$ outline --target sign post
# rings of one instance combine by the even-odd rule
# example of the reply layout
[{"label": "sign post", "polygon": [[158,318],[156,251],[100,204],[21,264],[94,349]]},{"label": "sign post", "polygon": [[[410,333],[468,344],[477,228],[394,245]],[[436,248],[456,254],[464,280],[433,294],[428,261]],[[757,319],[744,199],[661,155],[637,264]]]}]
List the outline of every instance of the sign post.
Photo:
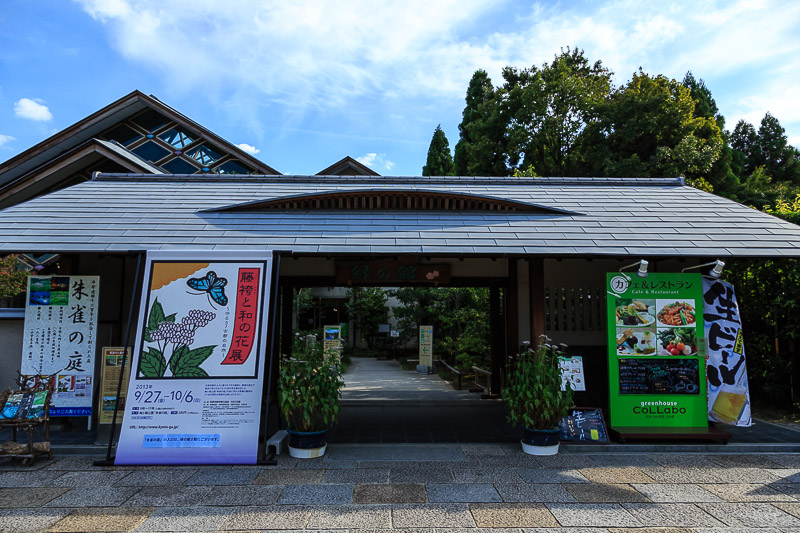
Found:
[{"label": "sign post", "polygon": [[100,278],[96,276],[30,276],[28,280],[21,373],[25,375],[55,375],[55,387],[51,402],[50,416],[88,416],[91,424],[93,383],[96,349],[97,320]]},{"label": "sign post", "polygon": [[323,354],[325,361],[333,359],[334,362],[339,363],[341,360],[342,342],[341,337],[342,333],[340,325],[326,325],[324,329]]},{"label": "sign post", "polygon": [[119,464],[256,464],[266,348],[264,329],[269,322],[268,297],[272,258],[259,254],[229,253],[149,253],[147,258],[136,341],[132,355],[129,392],[115,462]]},{"label": "sign post", "polygon": [[433,371],[433,326],[429,325],[424,325],[419,327],[419,363],[417,366],[417,372],[427,374],[431,374]]}]

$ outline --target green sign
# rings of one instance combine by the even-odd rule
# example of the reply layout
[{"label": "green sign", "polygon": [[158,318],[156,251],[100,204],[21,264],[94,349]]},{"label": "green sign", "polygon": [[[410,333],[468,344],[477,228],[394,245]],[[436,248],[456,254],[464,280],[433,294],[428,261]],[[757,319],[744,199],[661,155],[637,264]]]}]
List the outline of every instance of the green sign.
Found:
[{"label": "green sign", "polygon": [[607,273],[607,297],[610,400],[610,423],[615,427],[707,427],[707,410],[705,364],[706,353],[702,309],[703,298],[701,276],[697,274],[662,274],[652,273],[643,278],[625,273]]}]

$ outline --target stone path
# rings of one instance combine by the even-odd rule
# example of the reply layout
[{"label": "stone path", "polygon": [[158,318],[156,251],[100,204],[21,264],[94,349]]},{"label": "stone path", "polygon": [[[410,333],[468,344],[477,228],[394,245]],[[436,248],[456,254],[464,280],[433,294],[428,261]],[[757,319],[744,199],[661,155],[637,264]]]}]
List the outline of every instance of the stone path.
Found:
[{"label": "stone path", "polygon": [[278,466],[93,467],[92,460],[100,457],[70,456],[26,466],[0,459],[0,531],[176,531],[341,530],[402,530],[422,533],[491,530],[514,532],[552,531],[559,526],[571,532],[631,531],[664,533],[698,531],[800,531],[800,454],[586,454],[564,453],[551,457],[531,457],[512,445],[408,445],[396,447],[394,456],[386,453],[387,446],[330,445],[326,458],[298,461],[281,455]]}]

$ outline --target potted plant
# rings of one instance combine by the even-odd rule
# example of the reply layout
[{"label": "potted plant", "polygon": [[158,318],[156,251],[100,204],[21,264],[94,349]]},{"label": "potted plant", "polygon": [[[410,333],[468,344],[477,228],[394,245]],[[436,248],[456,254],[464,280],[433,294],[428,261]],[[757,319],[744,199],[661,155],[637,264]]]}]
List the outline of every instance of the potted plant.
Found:
[{"label": "potted plant", "polygon": [[565,345],[556,346],[547,336],[542,336],[537,348],[529,348],[519,355],[509,369],[507,376],[507,384],[503,392],[503,398],[508,408],[508,421],[515,425],[522,423],[524,431],[522,445],[524,452],[536,455],[550,455],[558,453],[559,439],[559,423],[572,405],[572,389],[568,385],[565,391],[561,390],[562,380],[559,365],[559,356],[565,356]]},{"label": "potted plant", "polygon": [[339,365],[322,357],[321,350],[313,350],[301,360],[290,358],[282,360],[279,377],[279,401],[280,409],[288,425],[289,441],[289,452],[292,457],[309,458],[323,456],[326,449],[325,434],[335,421],[339,413],[340,388],[344,385]]}]

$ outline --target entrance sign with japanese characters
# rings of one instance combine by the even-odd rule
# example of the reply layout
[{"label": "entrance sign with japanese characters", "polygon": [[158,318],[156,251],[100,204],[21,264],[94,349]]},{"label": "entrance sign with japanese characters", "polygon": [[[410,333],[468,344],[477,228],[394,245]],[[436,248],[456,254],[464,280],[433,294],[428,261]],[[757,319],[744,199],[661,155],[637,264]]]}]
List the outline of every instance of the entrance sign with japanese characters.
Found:
[{"label": "entrance sign with japanese characters", "polygon": [[610,422],[614,427],[679,427],[692,428],[707,427],[705,362],[706,350],[703,323],[703,294],[700,274],[649,274],[644,278],[615,272],[607,274],[607,290]]},{"label": "entrance sign with japanese characters", "polygon": [[92,411],[93,378],[95,362],[99,284],[99,276],[30,276],[28,284],[24,328],[24,337],[21,370],[22,375],[55,375],[56,384],[51,403],[50,416],[90,416]]},{"label": "entrance sign with japanese characters", "polygon": [[708,357],[706,366],[708,383],[708,416],[709,420],[745,427],[751,427],[751,417],[748,382],[741,322],[736,298],[733,287],[730,283],[703,277],[704,309],[703,313],[706,336],[708,340]]},{"label": "entrance sign with japanese characters", "polygon": [[419,365],[422,366],[433,367],[433,326],[429,325],[419,326]]},{"label": "entrance sign with japanese characters", "polygon": [[115,464],[255,464],[257,457],[265,352],[265,336],[268,313],[266,307],[271,259],[262,255],[238,253],[223,254],[162,252],[148,254],[145,272],[136,342],[133,352],[130,382]]}]

